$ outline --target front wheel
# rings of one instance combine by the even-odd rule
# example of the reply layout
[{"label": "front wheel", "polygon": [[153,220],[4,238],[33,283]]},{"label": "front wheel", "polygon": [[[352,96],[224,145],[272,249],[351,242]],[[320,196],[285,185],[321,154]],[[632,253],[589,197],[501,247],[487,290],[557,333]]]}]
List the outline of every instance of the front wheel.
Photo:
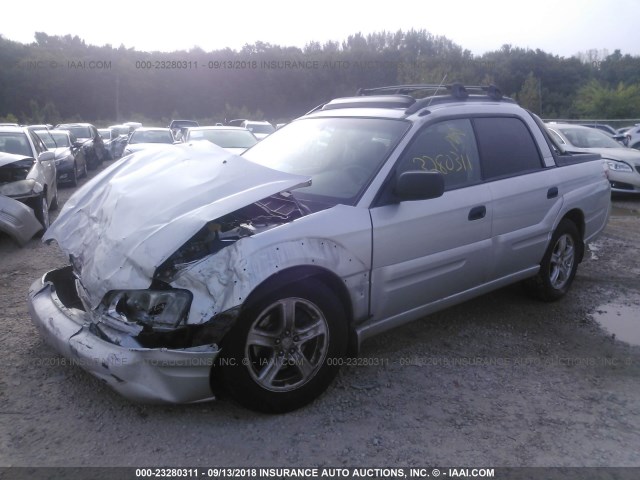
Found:
[{"label": "front wheel", "polygon": [[240,316],[236,325],[225,338],[222,345],[222,354],[218,366],[221,379],[233,397],[244,406],[255,410],[272,413],[282,413],[302,407],[320,395],[328,386],[338,372],[340,360],[345,355],[347,347],[347,318],[341,301],[326,285],[316,280],[308,280],[303,283],[287,286],[265,297],[252,305]]},{"label": "front wheel", "polygon": [[75,188],[78,184],[78,178],[80,174],[77,167],[77,164],[74,162],[72,173],[70,181],[70,185]]},{"label": "front wheel", "polygon": [[49,208],[47,200],[46,191],[38,196],[34,201],[34,212],[37,219],[43,227],[43,232],[47,230],[50,225]]},{"label": "front wheel", "polygon": [[576,226],[573,222],[567,219],[563,219],[554,232],[549,245],[540,265],[540,269],[537,275],[525,282],[526,288],[536,297],[545,301],[554,301],[560,299],[568,292],[576,273],[578,263],[582,253],[583,245],[580,235]]}]

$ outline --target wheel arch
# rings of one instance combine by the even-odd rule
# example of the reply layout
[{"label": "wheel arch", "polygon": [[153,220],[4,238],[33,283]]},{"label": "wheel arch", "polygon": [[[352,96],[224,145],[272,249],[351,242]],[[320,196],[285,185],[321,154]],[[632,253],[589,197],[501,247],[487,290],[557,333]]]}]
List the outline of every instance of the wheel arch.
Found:
[{"label": "wheel arch", "polygon": [[582,262],[584,254],[584,246],[585,224],[584,213],[579,209],[575,208],[562,215],[564,216],[559,219],[558,226],[562,220],[567,220],[571,221],[575,225],[578,230],[580,237],[580,242],[578,246],[578,263]]},{"label": "wheel arch", "polygon": [[300,265],[287,268],[273,274],[265,279],[253,289],[242,304],[242,309],[249,308],[260,299],[265,297],[280,289],[292,284],[312,278],[323,283],[329,289],[334,292],[342,305],[347,318],[349,335],[348,342],[348,355],[357,354],[357,338],[353,330],[354,316],[354,307],[347,288],[344,281],[337,275],[333,272],[325,268],[314,265]]}]

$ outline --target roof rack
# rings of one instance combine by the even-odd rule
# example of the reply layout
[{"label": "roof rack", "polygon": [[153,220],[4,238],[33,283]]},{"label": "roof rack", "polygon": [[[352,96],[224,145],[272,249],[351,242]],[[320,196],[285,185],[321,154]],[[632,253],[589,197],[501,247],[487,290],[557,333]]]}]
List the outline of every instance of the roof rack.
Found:
[{"label": "roof rack", "polygon": [[416,102],[416,99],[407,95],[402,95],[389,94],[387,95],[375,95],[364,97],[348,97],[335,99],[323,105],[321,109],[326,110],[345,108],[394,108],[407,109]]},{"label": "roof rack", "polygon": [[[387,108],[404,109],[406,115],[411,115],[432,105],[454,101],[486,101],[486,99],[511,103],[515,103],[510,97],[503,97],[502,92],[495,85],[477,86],[466,86],[460,83],[450,84],[410,84],[358,89],[355,97],[338,98],[319,105],[305,114],[308,115],[319,110],[328,110],[346,108]],[[409,94],[415,92],[424,92],[428,95],[417,99]]]},{"label": "roof rack", "polygon": [[357,96],[380,95],[388,94],[395,95],[407,95],[411,93],[420,91],[431,92],[433,96],[437,95],[440,91],[445,91],[457,99],[467,99],[470,93],[485,93],[491,100],[501,100],[503,97],[502,93],[495,85],[481,86],[466,86],[460,83],[454,83],[445,85],[423,84],[398,85],[364,89],[359,89],[356,94]]}]

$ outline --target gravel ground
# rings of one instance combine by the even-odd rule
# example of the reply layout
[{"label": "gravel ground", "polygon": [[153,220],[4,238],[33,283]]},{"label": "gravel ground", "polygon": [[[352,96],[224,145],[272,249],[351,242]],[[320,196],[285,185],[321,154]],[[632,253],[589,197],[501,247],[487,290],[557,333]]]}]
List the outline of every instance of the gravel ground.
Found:
[{"label": "gravel ground", "polygon": [[[365,344],[358,365],[345,366],[329,390],[311,405],[287,415],[270,416],[248,411],[227,400],[189,406],[152,406],[129,403],[77,366],[71,366],[44,344],[30,322],[25,298],[30,284],[48,270],[66,263],[55,245],[48,246],[35,239],[20,249],[4,235],[0,239],[0,466],[343,466],[640,466],[640,346],[631,346],[600,327],[592,315],[606,311],[609,303],[640,311],[640,249],[637,241],[640,230],[640,202],[632,198],[618,198],[608,228],[581,265],[571,292],[560,302],[546,305],[527,298],[518,286],[506,288],[399,328]],[[60,189],[61,204],[71,195],[73,189]]]}]

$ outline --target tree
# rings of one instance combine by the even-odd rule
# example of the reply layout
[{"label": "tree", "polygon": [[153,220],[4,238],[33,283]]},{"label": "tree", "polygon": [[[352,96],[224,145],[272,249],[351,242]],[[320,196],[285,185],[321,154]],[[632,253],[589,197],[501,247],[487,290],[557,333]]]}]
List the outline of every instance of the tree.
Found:
[{"label": "tree", "polygon": [[576,102],[576,108],[578,113],[584,117],[599,118],[632,118],[638,115],[640,111],[640,85],[636,84],[630,85],[619,83],[616,88],[610,88],[602,84],[596,80],[592,80],[578,91]]},{"label": "tree", "polygon": [[533,75],[533,72],[530,72],[527,77],[520,91],[517,95],[517,99],[519,104],[537,114],[540,115],[542,110],[541,85],[540,80]]}]

